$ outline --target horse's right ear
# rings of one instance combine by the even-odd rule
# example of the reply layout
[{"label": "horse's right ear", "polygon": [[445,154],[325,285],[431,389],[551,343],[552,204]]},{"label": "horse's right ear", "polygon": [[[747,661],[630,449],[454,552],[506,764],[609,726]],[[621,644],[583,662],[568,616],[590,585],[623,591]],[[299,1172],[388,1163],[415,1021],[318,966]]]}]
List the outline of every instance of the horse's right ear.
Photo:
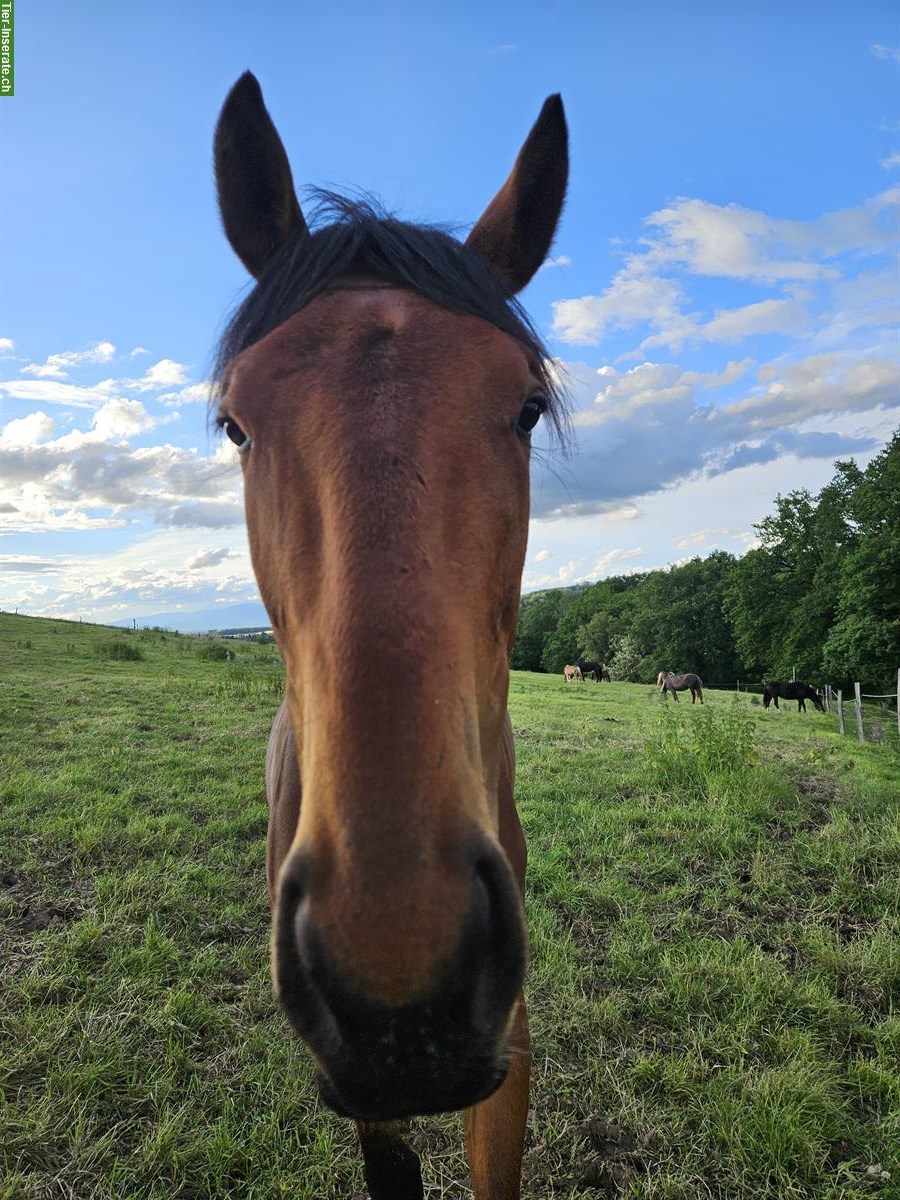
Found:
[{"label": "horse's right ear", "polygon": [[218,200],[224,230],[235,252],[253,276],[257,278],[273,254],[292,236],[307,229],[295,192],[290,167],[284,147],[264,104],[260,87],[255,77],[248,70],[234,85],[224,103],[215,132],[214,155]]}]

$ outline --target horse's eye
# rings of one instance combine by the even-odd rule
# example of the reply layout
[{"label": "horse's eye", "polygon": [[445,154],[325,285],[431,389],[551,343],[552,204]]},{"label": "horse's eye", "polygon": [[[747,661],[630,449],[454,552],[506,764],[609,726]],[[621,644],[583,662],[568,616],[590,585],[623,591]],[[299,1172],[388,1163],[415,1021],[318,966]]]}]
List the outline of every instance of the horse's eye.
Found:
[{"label": "horse's eye", "polygon": [[230,418],[224,418],[220,424],[226,435],[236,446],[240,453],[246,453],[250,448],[251,444],[251,440],[248,436],[235,421]]},{"label": "horse's eye", "polygon": [[516,427],[519,434],[528,438],[547,407],[546,397],[540,392],[529,397],[525,402],[518,417]]}]

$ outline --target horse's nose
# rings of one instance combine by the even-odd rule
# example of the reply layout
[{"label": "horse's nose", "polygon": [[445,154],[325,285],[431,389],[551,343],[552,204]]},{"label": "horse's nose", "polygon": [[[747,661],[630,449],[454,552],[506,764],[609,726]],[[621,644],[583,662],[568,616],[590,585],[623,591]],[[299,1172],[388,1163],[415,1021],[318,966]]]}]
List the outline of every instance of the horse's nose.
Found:
[{"label": "horse's nose", "polygon": [[[439,963],[428,963],[416,988],[397,1002],[385,1003],[373,982],[357,974],[345,950],[353,935],[342,937],[342,953],[336,955],[317,919],[317,907],[309,879],[315,875],[314,864],[299,858],[282,874],[275,928],[275,977],[280,999],[294,1026],[318,1060],[322,1095],[335,1110],[358,1119],[377,1120],[464,1108],[489,1095],[502,1081],[507,1067],[506,1040],[510,1016],[524,979],[526,952],[522,906],[508,862],[497,844],[485,837],[470,860],[468,897],[452,953]],[[386,943],[395,940],[394,913],[383,913]]]}]

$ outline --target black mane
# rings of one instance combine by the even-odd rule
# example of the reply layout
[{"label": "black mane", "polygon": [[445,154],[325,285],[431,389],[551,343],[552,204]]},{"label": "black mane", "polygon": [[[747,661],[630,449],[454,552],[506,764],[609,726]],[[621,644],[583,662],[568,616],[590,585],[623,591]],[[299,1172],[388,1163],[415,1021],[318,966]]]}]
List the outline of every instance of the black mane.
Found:
[{"label": "black mane", "polygon": [[548,400],[547,414],[558,437],[565,441],[566,411],[564,390],[550,367],[548,352],[524,310],[515,299],[508,299],[502,283],[489,263],[440,227],[405,223],[386,213],[370,198],[353,199],[315,189],[316,206],[306,231],[277,251],[257,281],[255,287],[232,316],[217,346],[212,380],[218,390],[227,366],[244,350],[252,346],[343,277],[355,275],[373,277],[413,289],[441,307],[484,319],[526,346],[536,358]]}]

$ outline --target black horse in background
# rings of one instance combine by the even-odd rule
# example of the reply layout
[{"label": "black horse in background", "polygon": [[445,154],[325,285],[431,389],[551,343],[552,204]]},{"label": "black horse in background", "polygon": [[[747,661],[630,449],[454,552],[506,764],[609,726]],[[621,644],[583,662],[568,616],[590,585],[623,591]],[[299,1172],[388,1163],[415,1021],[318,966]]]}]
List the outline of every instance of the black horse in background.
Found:
[{"label": "black horse in background", "polygon": [[798,711],[806,711],[805,700],[812,700],[816,709],[821,712],[825,711],[823,699],[820,693],[816,689],[805,683],[797,681],[790,681],[782,682],[766,682],[764,689],[763,700],[764,708],[768,709],[771,702],[778,708],[778,697],[788,700],[796,699],[798,703]]},{"label": "black horse in background", "polygon": [[608,674],[605,674],[602,664],[589,660],[576,660],[575,664],[579,667],[584,678],[592,677],[595,682],[600,682],[603,677],[609,678]]}]

